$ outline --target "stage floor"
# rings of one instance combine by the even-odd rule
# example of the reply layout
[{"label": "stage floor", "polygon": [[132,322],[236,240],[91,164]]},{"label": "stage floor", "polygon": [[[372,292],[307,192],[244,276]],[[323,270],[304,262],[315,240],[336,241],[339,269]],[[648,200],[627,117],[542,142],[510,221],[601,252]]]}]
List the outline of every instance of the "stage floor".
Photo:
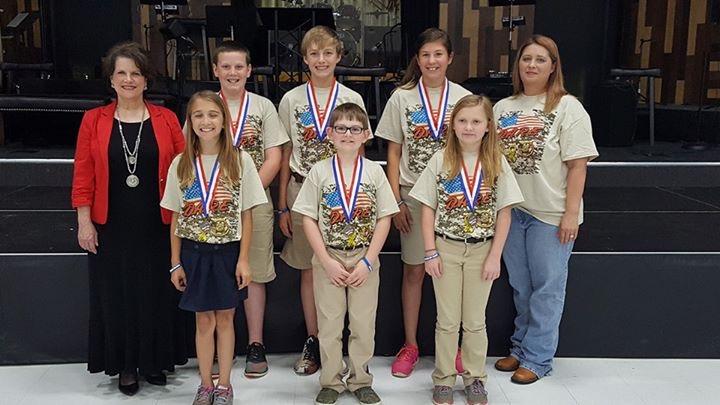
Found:
[{"label": "stage floor", "polygon": [[[495,357],[487,361],[489,402],[494,405],[505,404],[601,405],[648,404],[657,405],[704,404],[717,403],[720,393],[717,381],[720,376],[720,360],[636,360],[560,358],[556,360],[554,375],[528,386],[515,385],[509,381],[509,374],[496,371],[492,366]],[[52,404],[57,405],[136,404],[151,405],[190,404],[199,380],[194,360],[170,376],[166,387],[151,386],[143,382],[139,393],[133,397],[126,397],[117,390],[117,377],[110,378],[102,374],[89,374],[81,364],[0,367],[0,404]],[[271,369],[268,375],[258,380],[249,380],[243,377],[244,358],[238,357],[232,376],[236,403],[272,405],[311,404],[319,388],[317,375],[299,378],[291,370],[296,355],[270,355],[269,360]],[[430,403],[432,384],[430,376],[433,366],[433,357],[423,357],[413,375],[405,380],[390,377],[391,357],[375,357],[370,364],[375,377],[374,387],[385,405],[404,405]],[[455,404],[465,403],[459,378],[454,393]],[[340,396],[339,404],[357,404],[355,398],[348,392]]]}]

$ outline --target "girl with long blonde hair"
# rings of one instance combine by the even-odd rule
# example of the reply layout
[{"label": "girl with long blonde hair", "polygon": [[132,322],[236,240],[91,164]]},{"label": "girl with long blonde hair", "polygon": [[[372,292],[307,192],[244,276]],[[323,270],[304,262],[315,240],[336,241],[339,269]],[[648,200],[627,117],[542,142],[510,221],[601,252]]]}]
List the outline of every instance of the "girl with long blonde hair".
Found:
[{"label": "girl with long blonde hair", "polygon": [[[520,203],[523,198],[509,165],[498,149],[491,103],[485,96],[468,95],[459,100],[452,113],[446,148],[433,156],[409,194],[422,204],[421,224],[425,251],[424,262],[425,271],[432,277],[437,307],[437,317],[435,335],[435,369],[432,375],[434,385],[433,404],[452,404],[453,388],[458,374],[462,377],[468,404],[487,404],[485,363],[487,351],[487,336],[485,330],[485,310],[493,281],[500,275],[500,259],[510,225],[510,206]],[[462,350],[464,371],[457,370],[454,361],[462,323]]]}]

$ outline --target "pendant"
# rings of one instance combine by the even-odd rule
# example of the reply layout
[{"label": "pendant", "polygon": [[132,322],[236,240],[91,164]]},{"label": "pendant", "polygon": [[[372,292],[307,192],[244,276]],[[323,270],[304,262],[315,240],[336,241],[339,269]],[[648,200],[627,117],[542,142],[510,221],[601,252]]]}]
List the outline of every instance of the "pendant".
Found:
[{"label": "pendant", "polygon": [[226,218],[211,218],[211,234],[216,237],[223,237],[229,234],[230,230],[230,227]]},{"label": "pendant", "polygon": [[139,179],[136,175],[132,174],[131,174],[127,176],[126,181],[127,186],[131,187],[132,188],[137,187],[139,184]]},{"label": "pendant", "polygon": [[346,223],[343,229],[343,232],[347,235],[351,235],[353,232],[354,228],[351,223]]},{"label": "pendant", "polygon": [[135,156],[129,156],[128,159],[129,164],[134,165],[136,162],[137,161]]}]

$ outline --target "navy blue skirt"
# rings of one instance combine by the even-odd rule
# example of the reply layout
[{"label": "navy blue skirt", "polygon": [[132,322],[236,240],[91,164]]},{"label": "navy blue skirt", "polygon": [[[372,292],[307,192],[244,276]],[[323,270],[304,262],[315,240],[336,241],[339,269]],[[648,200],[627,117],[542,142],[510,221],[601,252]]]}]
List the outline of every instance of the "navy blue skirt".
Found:
[{"label": "navy blue skirt", "polygon": [[235,272],[239,254],[240,242],[233,242],[225,244],[209,244],[182,239],[181,260],[186,276],[186,288],[178,304],[181,309],[194,312],[199,312],[230,309],[238,307],[247,297],[247,287],[239,291],[235,276]]}]

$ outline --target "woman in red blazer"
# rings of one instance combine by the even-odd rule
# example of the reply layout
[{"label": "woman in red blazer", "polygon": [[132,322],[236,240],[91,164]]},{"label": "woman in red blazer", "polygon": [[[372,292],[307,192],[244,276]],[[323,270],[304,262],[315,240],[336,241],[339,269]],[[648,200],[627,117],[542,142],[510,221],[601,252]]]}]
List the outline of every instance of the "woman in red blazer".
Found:
[{"label": "woman in red blazer", "polygon": [[79,131],[75,156],[72,202],[78,213],[78,243],[88,252],[90,312],[88,370],[92,373],[103,371],[110,376],[120,374],[119,389],[127,395],[134,395],[139,388],[138,375],[143,375],[149,384],[165,385],[166,377],[163,371],[173,371],[175,365],[186,363],[183,317],[177,308],[178,296],[168,279],[169,259],[169,225],[171,213],[159,207],[169,166],[175,156],[183,150],[185,141],[177,117],[168,109],[147,103],[143,95],[152,72],[149,57],[137,43],[123,43],[111,48],[104,62],[104,69],[117,96],[117,102],[85,112]]}]

